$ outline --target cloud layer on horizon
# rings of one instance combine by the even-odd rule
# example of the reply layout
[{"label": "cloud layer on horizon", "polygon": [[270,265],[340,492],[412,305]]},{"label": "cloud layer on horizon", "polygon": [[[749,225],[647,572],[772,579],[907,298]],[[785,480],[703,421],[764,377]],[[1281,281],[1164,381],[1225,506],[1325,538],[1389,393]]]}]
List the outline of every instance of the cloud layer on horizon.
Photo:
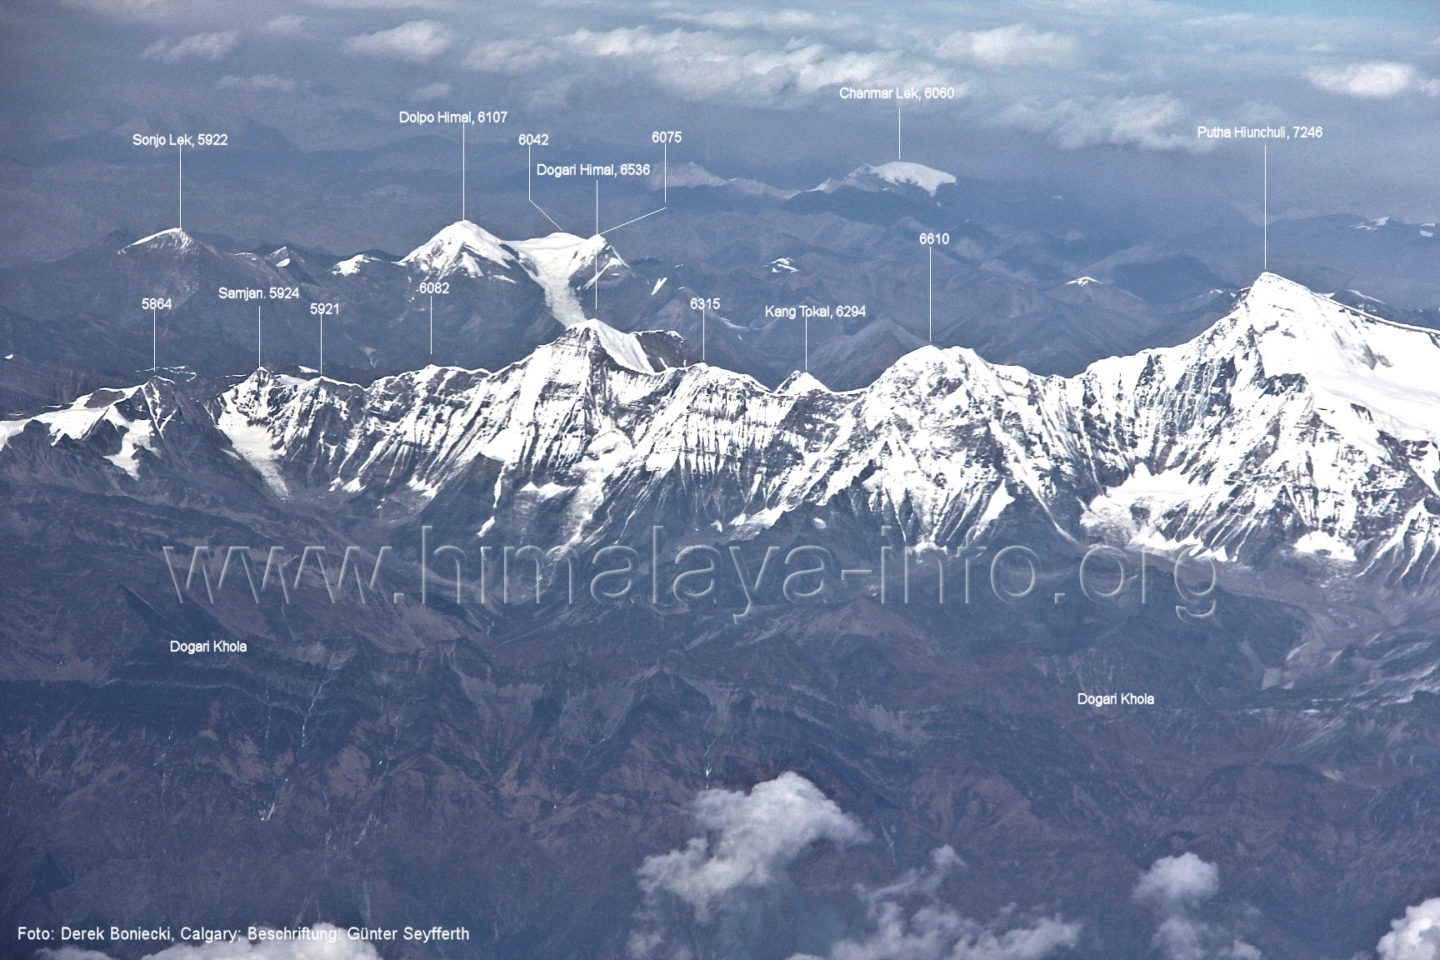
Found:
[{"label": "cloud layer on horizon", "polygon": [[[192,28],[182,40],[152,37],[144,56],[165,63],[227,58],[252,33],[274,43],[303,44],[402,64],[427,66],[433,77],[408,76],[395,93],[476,74],[518,80],[552,109],[586,90],[642,85],[688,101],[786,109],[839,106],[834,91],[842,85],[882,87],[939,85],[955,88],[963,102],[914,106],[952,109],[971,122],[1041,133],[1062,150],[1112,144],[1150,150],[1204,150],[1193,129],[1198,123],[1249,122],[1269,110],[1293,123],[1316,123],[1318,112],[1354,110],[1354,101],[1429,101],[1440,95],[1435,40],[1357,17],[1340,28],[1317,18],[1209,15],[1201,7],[1165,2],[1039,2],[1016,8],[969,2],[892,11],[854,4],[823,8],[797,3],[774,11],[738,3],[717,7],[667,0],[592,7],[558,3],[484,9],[437,0],[310,0],[303,15],[271,0],[248,4],[227,0],[199,9],[165,0],[67,0],[134,30],[136,22]],[[295,67],[323,73],[330,58],[291,59]],[[297,78],[334,82],[334,76]]]},{"label": "cloud layer on horizon", "polygon": [[63,140],[109,130],[134,118],[236,117],[274,128],[307,149],[365,148],[412,135],[395,120],[399,108],[507,109],[513,126],[549,130],[565,143],[609,138],[644,124],[702,127],[741,164],[719,172],[765,179],[764,167],[815,165],[842,151],[841,169],[887,159],[898,117],[895,103],[842,100],[840,87],[944,87],[955,97],[912,101],[904,108],[906,144],[929,137],[914,157],[968,176],[1021,177],[1069,173],[1076,153],[1121,171],[1117,182],[1138,191],[1136,173],[1199,195],[1249,196],[1238,174],[1259,144],[1216,142],[1196,135],[1199,125],[1323,125],[1323,142],[1287,143],[1275,162],[1278,189],[1271,197],[1288,214],[1353,213],[1426,222],[1436,219],[1434,142],[1440,132],[1440,38],[1433,29],[1402,29],[1380,17],[1331,21],[1313,15],[1217,14],[1200,3],[1157,0],[1038,0],[1006,6],[969,0],[888,7],[792,0],[778,10],[747,3],[700,4],[694,0],[635,0],[614,4],[475,5],[444,0],[225,0],[199,5],[170,0],[65,0],[72,15],[61,25],[30,0],[9,13],[16,43],[56,50],[45,110],[24,97],[0,106],[0,141]]}]

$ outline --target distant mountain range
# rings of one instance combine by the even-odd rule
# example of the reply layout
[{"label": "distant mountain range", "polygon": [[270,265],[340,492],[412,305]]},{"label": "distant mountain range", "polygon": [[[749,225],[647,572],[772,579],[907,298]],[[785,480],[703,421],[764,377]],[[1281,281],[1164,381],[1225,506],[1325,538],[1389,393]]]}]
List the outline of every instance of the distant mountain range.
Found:
[{"label": "distant mountain range", "polygon": [[[867,385],[901,356],[926,343],[967,346],[992,362],[1021,364],[1039,373],[1075,374],[1097,359],[1187,340],[1231,307],[1237,285],[1223,278],[1230,270],[1130,236],[1059,197],[965,181],[921,164],[899,161],[860,168],[805,192],[781,191],[754,182],[720,178],[693,164],[677,168],[666,211],[637,227],[663,223],[667,259],[625,257],[607,237],[562,233],[507,242],[473,221],[451,224],[404,256],[371,251],[338,256],[282,243],[240,250],[230,240],[171,229],[144,238],[113,235],[63,260],[0,270],[0,356],[8,356],[0,410],[22,412],[158,366],[204,377],[245,373],[261,361],[278,369],[319,368],[322,323],[311,307],[323,303],[326,371],[359,383],[434,362],[494,370],[514,362],[587,316],[624,331],[670,330],[706,359],[774,386],[799,369],[840,390]],[[1307,248],[1324,264],[1328,251],[1412,278],[1418,293],[1440,258],[1433,231],[1397,223],[1332,220],[1271,226],[1275,247]],[[1387,304],[1369,283],[1325,269],[1301,267],[1289,273],[1352,304],[1400,321],[1434,326],[1440,313]],[[1250,241],[1228,234],[1205,240],[1220,252]],[[141,304],[151,297],[171,302],[173,308],[150,316]],[[808,321],[790,312],[803,306],[821,310]],[[935,234],[933,247],[918,243],[921,232]]]}]

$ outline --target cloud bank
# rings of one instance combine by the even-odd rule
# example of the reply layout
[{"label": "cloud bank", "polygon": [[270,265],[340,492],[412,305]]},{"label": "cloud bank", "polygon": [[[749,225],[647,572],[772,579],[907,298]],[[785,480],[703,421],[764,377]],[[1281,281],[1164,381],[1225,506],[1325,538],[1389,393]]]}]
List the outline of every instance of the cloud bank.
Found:
[{"label": "cloud bank", "polygon": [[807,779],[789,771],[773,780],[757,784],[749,794],[714,789],[700,793],[694,804],[694,821],[712,837],[693,837],[684,848],[647,858],[639,871],[641,889],[648,900],[669,895],[692,907],[696,919],[704,923],[727,897],[737,891],[768,886],[806,849],[822,840],[842,845],[858,842],[865,837],[863,829]]},{"label": "cloud bank", "polygon": [[1416,905],[1408,907],[1403,917],[1392,921],[1392,930],[1381,938],[1377,946],[1378,960],[1440,960],[1440,898],[1433,898]]},{"label": "cloud bank", "polygon": [[[153,62],[183,62],[189,73],[222,63],[208,84],[147,94],[149,111],[181,117],[208,106],[195,98],[225,76],[290,76],[307,95],[278,110],[268,88],[229,85],[231,110],[253,95],[256,115],[299,143],[333,149],[395,137],[395,109],[434,101],[414,93],[449,87],[455,97],[474,91],[528,125],[570,138],[607,137],[641,113],[709,135],[757,173],[775,159],[813,165],[827,151],[848,150],[847,160],[884,160],[894,105],[840,100],[838,87],[950,87],[958,96],[905,105],[906,144],[941,167],[966,159],[975,175],[1045,176],[1070,164],[1059,152],[1087,152],[1086,162],[1127,165],[1174,183],[1165,154],[1191,154],[1180,175],[1236,196],[1234,166],[1210,158],[1235,155],[1254,144],[1218,144],[1196,136],[1197,125],[1319,125],[1327,129],[1323,142],[1286,145],[1278,203],[1293,210],[1393,215],[1421,222],[1435,219],[1431,145],[1440,131],[1434,27],[1417,14],[1411,30],[1358,6],[1339,21],[1314,13],[1217,15],[1213,6],[1178,0],[1046,0],[1017,5],[961,0],[924,8],[790,0],[776,9],[750,3],[665,0],[612,3],[468,4],[453,0],[309,0],[300,8],[274,0],[220,0],[200,5],[171,0],[63,0],[100,20],[65,57],[101,63],[116,43],[153,30],[139,45]],[[118,73],[82,93],[118,116],[135,116],[134,85]],[[37,42],[47,29],[23,6],[12,15],[20,33],[30,26]],[[396,64],[398,69],[356,71],[358,57]],[[12,120],[18,130],[60,122],[46,116]],[[807,114],[799,125],[769,117],[769,111]],[[65,119],[72,137],[95,109]],[[196,40],[239,32],[239,44]]]},{"label": "cloud bank", "polygon": [[1040,31],[1023,22],[1007,26],[977,31],[959,31],[950,35],[938,46],[941,56],[961,62],[969,62],[981,67],[990,68],[1063,64],[1073,60],[1078,50],[1078,44],[1074,39],[1057,33]]},{"label": "cloud bank", "polygon": [[279,93],[295,92],[299,84],[293,79],[272,74],[256,74],[249,76],[226,75],[220,78],[216,84],[219,89]]},{"label": "cloud bank", "polygon": [[1217,865],[1205,861],[1195,854],[1189,852],[1178,855],[1160,858],[1142,875],[1133,891],[1134,900],[1154,911],[1160,922],[1152,941],[1159,954],[1167,960],[1262,960],[1261,952],[1229,929],[1228,925],[1201,918],[1202,911],[1221,889]]},{"label": "cloud bank", "polygon": [[349,54],[419,64],[431,61],[450,48],[452,41],[449,29],[439,23],[429,20],[417,20],[389,29],[352,37],[345,41],[344,48]]},{"label": "cloud bank", "polygon": [[157,59],[169,63],[191,60],[215,62],[229,55],[239,45],[240,35],[235,30],[192,34],[174,43],[164,39],[153,42],[141,53],[142,59]]},{"label": "cloud bank", "polygon": [[929,868],[909,871],[895,883],[873,890],[860,887],[857,894],[864,900],[869,928],[865,933],[836,942],[823,958],[806,954],[793,956],[791,960],[1035,960],[1042,960],[1077,945],[1081,927],[1055,916],[1026,916],[1013,909],[986,923],[969,918],[944,903],[939,892],[948,874],[964,865],[948,844],[932,852]]},{"label": "cloud bank", "polygon": [[1361,99],[1390,99],[1412,91],[1419,91],[1431,96],[1440,95],[1440,81],[1426,78],[1413,64],[1383,61],[1372,61],[1336,67],[1330,66],[1313,68],[1307,75],[1316,87],[1329,92]]},{"label": "cloud bank", "polygon": [[[638,872],[643,899],[628,946],[634,960],[687,960],[698,943],[719,956],[750,956],[764,932],[767,905],[789,898],[789,917],[824,911],[795,907],[788,867],[819,845],[847,846],[867,840],[865,829],[806,778],[789,771],[744,793],[707,789],[696,798],[693,811],[695,825],[706,832],[676,850],[647,858]],[[796,953],[790,960],[1041,960],[1077,944],[1081,927],[1055,916],[1035,916],[1012,909],[989,921],[973,920],[945,902],[941,891],[947,877],[964,865],[949,845],[933,851],[929,863],[882,887],[855,886],[862,911],[854,930],[831,936],[824,954]]]}]

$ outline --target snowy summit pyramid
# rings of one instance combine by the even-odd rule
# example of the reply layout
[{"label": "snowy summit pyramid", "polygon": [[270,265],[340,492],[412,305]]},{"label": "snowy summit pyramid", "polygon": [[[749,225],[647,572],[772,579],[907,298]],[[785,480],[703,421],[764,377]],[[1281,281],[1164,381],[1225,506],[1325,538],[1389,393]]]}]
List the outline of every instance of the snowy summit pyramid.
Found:
[{"label": "snowy summit pyramid", "polygon": [[1067,384],[1068,402],[1085,408],[1096,469],[1107,489],[1090,501],[1086,524],[1169,549],[1203,548],[1227,559],[1275,546],[1349,562],[1396,560],[1404,570],[1431,562],[1440,543],[1440,389],[1432,372],[1440,367],[1440,334],[1376,319],[1273,274],[1263,274],[1227,315],[1190,343],[1099,362]]},{"label": "snowy summit pyramid", "polygon": [[827,193],[843,188],[848,188],[869,191],[893,190],[897,188],[915,188],[923,191],[933,198],[942,186],[956,184],[956,179],[954,175],[922,164],[898,160],[878,165],[867,164],[860,166],[843,178],[827,180],[815,189]]},{"label": "snowy summit pyramid", "polygon": [[[560,232],[525,240],[505,241],[473,222],[464,220],[448,225],[399,261],[400,266],[430,278],[466,277],[473,279],[490,278],[523,285],[536,284],[542,292],[547,306],[560,325],[570,327],[587,320],[579,294],[592,288],[597,281],[628,276],[628,266],[618,252],[600,235],[586,237]],[[360,255],[337,265],[336,272],[347,276],[361,270],[375,259]]]},{"label": "snowy summit pyramid", "polygon": [[463,220],[447,226],[434,235],[431,239],[401,259],[400,263],[437,276],[444,276],[459,272],[474,277],[480,276],[497,266],[503,269],[511,267],[518,261],[515,251],[504,242],[474,222]]},{"label": "snowy summit pyramid", "polygon": [[165,255],[182,256],[194,254],[208,247],[179,226],[164,230],[139,239],[122,248],[119,252],[121,256],[154,255]]}]

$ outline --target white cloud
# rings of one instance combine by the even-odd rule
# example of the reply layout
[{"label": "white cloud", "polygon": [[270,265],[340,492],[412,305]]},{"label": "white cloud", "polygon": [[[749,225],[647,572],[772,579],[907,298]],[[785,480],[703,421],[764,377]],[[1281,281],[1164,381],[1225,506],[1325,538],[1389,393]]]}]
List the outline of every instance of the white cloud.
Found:
[{"label": "white cloud", "polygon": [[296,34],[302,32],[307,22],[308,18],[302,15],[290,14],[283,14],[275,17],[266,22],[263,29],[268,32],[278,34]]},{"label": "white cloud", "polygon": [[453,0],[305,0],[313,6],[337,9],[364,10],[442,9],[455,9],[462,6]]},{"label": "white cloud", "polygon": [[972,32],[960,31],[952,34],[940,43],[939,54],[946,58],[987,68],[1063,64],[1072,60],[1078,48],[1074,40],[1058,33],[1038,31],[1027,24],[1019,23],[1009,26]]},{"label": "white cloud", "polygon": [[[929,869],[908,871],[899,881],[875,890],[860,889],[870,927],[864,934],[839,941],[831,946],[824,960],[1040,960],[1075,945],[1081,928],[1058,917],[1023,917],[1011,909],[987,924],[965,917],[939,900],[939,889],[950,872],[964,865],[949,845],[933,850]],[[809,955],[797,955],[790,960],[823,960]]]},{"label": "white cloud", "polygon": [[1165,94],[1106,98],[1067,99],[1052,103],[1033,97],[1016,102],[999,114],[1000,122],[1049,135],[1061,148],[1074,149],[1102,145],[1132,145],[1147,149],[1200,149],[1189,127],[1185,125],[1188,115],[1180,103]]},{"label": "white cloud", "polygon": [[412,98],[419,100],[433,100],[442,99],[450,96],[452,89],[450,84],[442,82],[435,82],[423,86],[413,91]]},{"label": "white cloud", "polygon": [[1089,13],[1141,14],[1155,16],[1187,12],[1187,8],[1178,6],[1166,0],[1041,0],[1052,6]]},{"label": "white cloud", "polygon": [[[1041,4],[1028,22],[960,30],[920,29],[883,13],[873,14],[865,31],[857,31],[843,9],[833,16],[789,8],[772,24],[753,10],[668,8],[660,16],[678,26],[583,27],[564,34],[495,36],[469,50],[464,62],[470,69],[540,80],[562,100],[569,91],[647,81],[688,101],[762,105],[782,109],[842,109],[833,94],[837,86],[947,85],[962,93],[958,100],[926,107],[951,112],[958,122],[1033,131],[1065,150],[1114,145],[1159,151],[1207,152],[1217,145],[1193,136],[1197,118],[1230,117],[1251,119],[1254,113],[1239,109],[1251,92],[1236,79],[1260,69],[1303,71],[1324,55],[1293,53],[1297,66],[1274,65],[1274,36],[1297,29],[1292,22],[1257,17],[1251,23],[1225,18],[1202,29],[1187,22],[1195,9],[1181,5],[1118,2]],[[1080,8],[1100,10],[1113,22],[1106,33],[1084,29]],[[1106,38],[1128,36],[1133,29],[1145,29],[1156,41],[1136,48]],[[1229,75],[1215,76],[1216,51],[1230,50]],[[562,72],[576,82],[558,87],[552,77]],[[1171,21],[1172,31],[1149,21],[1153,17]]]},{"label": "white cloud", "polygon": [[180,5],[174,0],[63,0],[64,5],[76,8],[85,9],[116,20],[139,20],[154,19],[167,15]]},{"label": "white cloud", "polygon": [[529,39],[503,39],[478,43],[465,57],[463,65],[469,69],[520,76],[530,70],[561,61],[562,56],[558,48],[552,45],[544,45]]},{"label": "white cloud", "polygon": [[715,789],[701,792],[694,802],[693,819],[706,835],[692,838],[683,848],[646,858],[638,872],[643,898],[629,942],[629,954],[637,960],[662,957],[680,960],[688,955],[688,949],[675,943],[701,935],[724,942],[731,937],[755,935],[746,913],[773,890],[788,884],[786,868],[809,847],[823,841],[844,845],[864,840],[864,830],[810,781],[790,771],[771,780],[756,785],[749,794]]},{"label": "white cloud", "polygon": [[1440,960],[1440,898],[1434,898],[1415,905],[1408,907],[1403,917],[1392,921],[1392,930],[1383,936],[1377,945],[1378,960]]},{"label": "white cloud", "polygon": [[1260,951],[1230,931],[1226,926],[1205,920],[1200,915],[1200,909],[1220,891],[1219,868],[1193,853],[1187,852],[1179,855],[1161,858],[1140,878],[1133,892],[1134,899],[1156,913],[1160,921],[1153,939],[1154,946],[1166,960],[1263,960]]},{"label": "white cloud", "polygon": [[[1124,71],[1108,71],[1103,78],[1061,83],[1047,70],[1042,85],[1029,70],[997,68],[1041,65],[1069,71],[1081,57],[1078,42],[1066,33],[1020,24],[952,33],[937,40],[877,24],[864,41],[851,37],[848,26],[825,25],[794,36],[758,28],[749,14],[726,9],[709,14],[676,14],[670,18],[708,27],[583,29],[544,38],[515,36],[487,41],[471,48],[463,63],[468,68],[515,77],[557,73],[560,69],[618,85],[643,78],[689,101],[741,102],[787,108],[838,102],[832,93],[838,86],[883,87],[942,84],[955,87],[961,96],[943,108],[972,117],[985,125],[1032,130],[1066,150],[1109,145],[1202,152],[1215,145],[1194,138],[1195,109],[1168,93],[1085,92],[1089,88],[1145,89]],[[966,76],[966,67],[991,70],[985,81]],[[805,14],[792,12],[788,18],[797,25],[810,22]]]},{"label": "white cloud", "polygon": [[809,780],[788,771],[773,780],[757,784],[749,794],[720,790],[705,790],[695,800],[695,822],[714,837],[693,837],[684,848],[647,858],[640,869],[640,885],[648,899],[664,893],[673,896],[692,907],[697,919],[704,922],[718,903],[735,890],[769,885],[805,849],[821,840],[846,845],[864,839],[864,830]]},{"label": "white cloud", "polygon": [[217,87],[221,89],[254,91],[259,92],[292,92],[297,89],[298,84],[294,79],[270,74],[257,74],[249,76],[226,75],[217,81]]},{"label": "white cloud", "polygon": [[[978,960],[1041,960],[1076,945],[1080,928],[1057,917],[1043,917],[1006,929],[1000,929],[965,918],[948,909],[923,907],[908,915],[899,904],[888,904],[876,921],[876,930],[863,940],[847,940],[835,945],[825,960]],[[797,955],[790,960],[823,960],[809,955]]]},{"label": "white cloud", "polygon": [[352,54],[417,63],[428,62],[449,48],[452,43],[450,31],[440,23],[428,20],[409,21],[391,29],[349,38],[344,45],[346,51]]},{"label": "white cloud", "polygon": [[690,38],[698,35],[679,30],[659,33],[644,27],[632,28],[618,28],[606,31],[579,30],[566,39],[567,44],[575,48],[588,49],[597,57],[610,57],[654,56],[669,54],[686,45]]},{"label": "white cloud", "polygon": [[1386,61],[1371,61],[1338,67],[1317,67],[1308,72],[1308,77],[1314,85],[1329,92],[1365,99],[1381,99],[1395,97],[1413,89],[1425,90],[1434,83],[1423,76],[1412,64]]},{"label": "white cloud", "polygon": [[1217,867],[1190,852],[1179,855],[1161,858],[1141,877],[1134,891],[1134,898],[1144,904],[1164,907],[1193,905],[1212,898],[1219,891],[1219,872]]},{"label": "white cloud", "polygon": [[808,30],[829,26],[832,22],[828,15],[823,16],[814,12],[791,8],[768,10],[728,8],[700,12],[678,11],[669,11],[662,14],[665,19],[708,27],[734,30],[743,29],[758,29],[773,32]]},{"label": "white cloud", "polygon": [[239,42],[239,34],[233,30],[224,32],[200,33],[185,37],[168,50],[162,57],[169,63],[185,59],[197,59],[216,61],[226,56],[235,49]]},{"label": "white cloud", "polygon": [[[765,934],[763,908],[766,896],[791,887],[786,868],[813,846],[824,841],[843,846],[866,840],[865,830],[806,778],[787,772],[744,793],[715,790],[703,791],[695,801],[694,818],[707,835],[691,839],[684,848],[647,858],[638,872],[644,899],[629,945],[631,957],[683,960],[703,945],[717,955],[746,954],[747,948],[734,945]],[[1080,927],[1056,917],[1028,915],[1011,908],[987,923],[967,918],[940,899],[947,876],[964,865],[951,846],[935,849],[926,868],[909,870],[893,883],[877,888],[855,887],[864,908],[864,920],[849,937],[834,937],[823,960],[1042,960],[1077,943]],[[790,960],[822,960],[814,955],[796,955]],[[788,901],[787,916],[795,913],[794,901]]]},{"label": "white cloud", "polygon": [[[380,960],[379,954],[368,941],[349,939],[341,929],[329,924],[321,923],[308,928],[312,935],[305,939],[263,941],[253,944],[247,941],[234,943],[214,942],[202,945],[178,944],[146,956],[141,960]],[[54,950],[41,950],[38,954],[39,960],[111,960],[106,954],[72,947],[65,947]]]},{"label": "white cloud", "polygon": [[239,45],[240,35],[235,31],[199,33],[188,36],[173,44],[165,39],[156,40],[142,52],[142,59],[158,59],[171,63],[191,59],[218,61],[231,53]]},{"label": "white cloud", "polygon": [[656,31],[646,27],[626,27],[603,31],[585,29],[543,40],[500,40],[478,45],[465,60],[466,66],[483,71],[520,75],[558,63],[572,64],[588,58],[611,80],[624,78],[620,71],[641,75],[689,100],[734,99],[791,107],[803,105],[811,94],[842,84],[884,86],[906,83],[939,82],[934,66],[894,49],[860,51],[837,49],[825,42],[808,38],[771,43],[759,41],[753,36],[679,29]]}]

